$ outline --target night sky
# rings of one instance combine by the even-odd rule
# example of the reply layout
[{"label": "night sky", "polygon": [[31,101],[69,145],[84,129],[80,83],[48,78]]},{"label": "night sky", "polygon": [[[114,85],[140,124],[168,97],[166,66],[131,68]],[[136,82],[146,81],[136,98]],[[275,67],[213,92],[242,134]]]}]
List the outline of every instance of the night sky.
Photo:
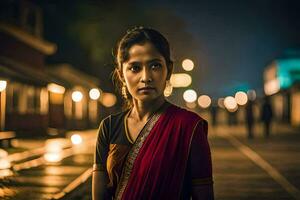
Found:
[{"label": "night sky", "polygon": [[121,35],[125,33],[127,28],[137,25],[149,26],[158,29],[166,35],[170,42],[175,63],[175,72],[183,72],[181,61],[185,58],[190,58],[196,63],[193,72],[187,72],[193,76],[193,84],[189,87],[194,89],[200,94],[207,94],[213,97],[221,97],[227,95],[233,95],[238,90],[255,89],[262,93],[263,77],[263,68],[276,57],[282,57],[286,49],[300,47],[300,2],[288,0],[273,0],[217,1],[213,0],[192,2],[188,1],[152,1],[148,3],[140,1],[76,1],[52,3],[41,3],[44,13],[45,39],[58,44],[58,52],[46,60],[50,63],[65,62],[71,63],[74,67],[100,78],[102,87],[108,90],[112,89],[111,81],[107,78],[113,68],[112,49]]}]

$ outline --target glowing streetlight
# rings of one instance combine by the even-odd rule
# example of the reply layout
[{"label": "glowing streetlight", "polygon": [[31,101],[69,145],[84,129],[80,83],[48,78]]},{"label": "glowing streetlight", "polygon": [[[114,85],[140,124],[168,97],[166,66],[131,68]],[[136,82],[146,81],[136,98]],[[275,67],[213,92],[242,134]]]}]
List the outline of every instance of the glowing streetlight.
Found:
[{"label": "glowing streetlight", "polygon": [[241,105],[245,105],[247,103],[248,99],[247,94],[244,92],[240,91],[235,94],[235,99],[237,103],[237,104]]},{"label": "glowing streetlight", "polygon": [[99,89],[95,88],[94,88],[89,91],[89,95],[91,99],[95,100],[99,99],[100,95],[100,93]]},{"label": "glowing streetlight", "polygon": [[208,108],[211,104],[211,98],[209,96],[205,95],[201,95],[198,99],[198,103],[200,107],[204,108]]},{"label": "glowing streetlight", "polygon": [[48,91],[59,94],[64,94],[65,90],[65,89],[64,87],[54,83],[51,83],[47,85],[47,87]]},{"label": "glowing streetlight", "polygon": [[4,91],[6,89],[7,85],[7,81],[1,80],[0,81],[0,92]]},{"label": "glowing streetlight", "polygon": [[193,61],[189,59],[185,59],[184,61],[183,59],[182,65],[183,69],[187,71],[189,71],[193,70],[194,66],[194,65]]},{"label": "glowing streetlight", "polygon": [[175,73],[171,75],[170,82],[172,86],[176,88],[181,87],[187,87],[192,83],[192,79],[190,75],[185,73]]},{"label": "glowing streetlight", "polygon": [[82,100],[83,96],[83,94],[79,91],[74,91],[72,94],[72,100],[75,102],[80,102]]},{"label": "glowing streetlight", "polygon": [[186,90],[183,95],[183,97],[185,101],[190,103],[193,102],[197,100],[197,94],[194,90],[190,89],[188,90]]}]

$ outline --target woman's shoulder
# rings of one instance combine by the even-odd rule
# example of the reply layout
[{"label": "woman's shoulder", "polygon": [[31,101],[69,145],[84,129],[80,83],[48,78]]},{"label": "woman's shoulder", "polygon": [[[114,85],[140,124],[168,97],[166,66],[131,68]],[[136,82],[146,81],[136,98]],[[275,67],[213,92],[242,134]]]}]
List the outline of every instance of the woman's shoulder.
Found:
[{"label": "woman's shoulder", "polygon": [[206,120],[202,118],[199,114],[195,112],[179,106],[174,104],[171,104],[170,109],[173,116],[181,121],[186,122],[197,121],[195,122],[202,121],[207,122]]},{"label": "woman's shoulder", "polygon": [[122,111],[115,113],[109,115],[102,119],[101,124],[107,125],[112,124],[117,124],[117,121],[118,123],[121,119],[122,121],[125,115],[128,111],[129,110],[125,110],[123,111]]}]

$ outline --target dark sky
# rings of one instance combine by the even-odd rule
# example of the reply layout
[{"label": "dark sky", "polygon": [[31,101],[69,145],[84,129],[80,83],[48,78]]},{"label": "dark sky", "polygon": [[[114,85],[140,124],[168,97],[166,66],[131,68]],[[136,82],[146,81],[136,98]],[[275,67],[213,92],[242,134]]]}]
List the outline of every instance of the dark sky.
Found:
[{"label": "dark sky", "polygon": [[[199,1],[195,3],[187,1],[152,1],[148,3],[140,1],[131,1],[120,3],[122,1],[73,1],[73,5],[64,3],[46,4],[41,5],[45,11],[45,38],[56,43],[59,49],[56,55],[50,58],[48,62],[68,62],[82,70],[100,77],[104,85],[109,87],[110,83],[107,76],[113,67],[111,52],[116,41],[130,26],[137,25],[151,26],[160,30],[169,38],[172,48],[176,72],[183,71],[180,66],[183,58],[188,57],[195,61],[196,66],[191,74],[193,78],[192,88],[200,94],[207,94],[217,98],[226,95],[232,95],[239,89],[261,89],[263,84],[262,73],[265,66],[275,58],[282,55],[285,49],[300,47],[300,3],[295,0],[247,0],[241,1],[237,0],[219,1],[212,0],[208,1]],[[88,38],[95,38],[91,42]]]}]

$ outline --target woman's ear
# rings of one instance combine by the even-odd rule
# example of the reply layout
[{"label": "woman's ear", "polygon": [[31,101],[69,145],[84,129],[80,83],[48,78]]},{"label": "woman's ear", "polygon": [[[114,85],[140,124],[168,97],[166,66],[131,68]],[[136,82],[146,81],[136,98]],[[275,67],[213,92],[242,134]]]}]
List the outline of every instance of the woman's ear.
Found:
[{"label": "woman's ear", "polygon": [[173,68],[173,62],[171,62],[168,67],[167,79],[165,80],[170,80],[171,74],[172,76]]}]

